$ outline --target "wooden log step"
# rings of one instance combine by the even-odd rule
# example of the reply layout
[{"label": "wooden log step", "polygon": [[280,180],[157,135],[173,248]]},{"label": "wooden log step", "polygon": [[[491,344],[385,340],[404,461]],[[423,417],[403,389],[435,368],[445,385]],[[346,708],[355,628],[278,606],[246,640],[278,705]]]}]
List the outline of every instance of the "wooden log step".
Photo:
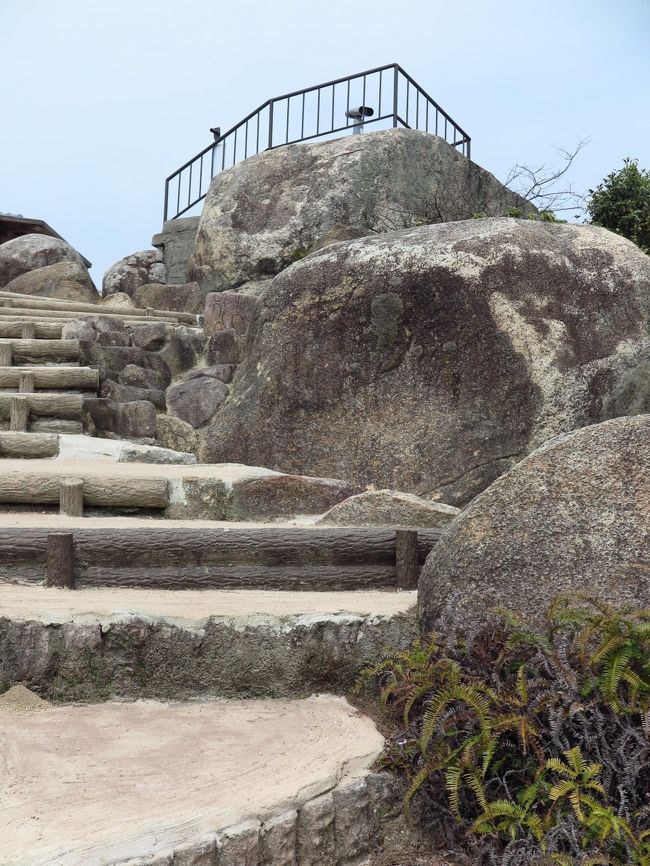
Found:
[{"label": "wooden log step", "polygon": [[17,395],[7,392],[0,392],[0,418],[13,418],[12,405],[16,405],[16,399],[23,402],[28,408],[28,414],[55,418],[72,419],[78,419],[82,416],[83,402],[83,396],[78,393],[32,393]]},{"label": "wooden log step", "polygon": [[80,354],[79,340],[41,339],[11,339],[2,341],[1,345],[7,345],[11,346],[13,364],[29,362],[33,359],[54,361],[77,360]]},{"label": "wooden log step", "polygon": [[33,324],[34,328],[34,338],[56,340],[60,339],[64,322],[38,320],[34,321],[21,318],[14,317],[15,320],[10,320],[0,319],[0,339],[15,338],[24,338],[23,329],[25,324]]},{"label": "wooden log step", "polygon": [[[128,322],[143,323],[150,323],[154,321],[160,321],[164,324],[172,326],[180,325],[174,314],[164,317],[137,315],[115,317],[109,311],[96,311],[92,313],[83,311],[76,312],[63,310],[52,310],[42,309],[34,310],[0,307],[0,320],[18,320],[23,322],[40,321],[66,322],[81,319],[87,319],[91,320],[100,316],[108,316]],[[197,320],[194,316],[190,325],[197,326]]]},{"label": "wooden log step", "polygon": [[32,420],[29,425],[29,433],[35,433],[58,434],[75,434],[79,435],[84,433],[83,421],[76,421],[68,419],[54,419],[46,418]]},{"label": "wooden log step", "polygon": [[41,296],[25,295],[0,290],[0,298],[11,305],[5,305],[4,309],[56,310],[75,313],[84,312],[96,315],[104,315],[124,317],[142,317],[168,319],[190,324],[198,322],[195,314],[149,308],[128,308],[112,307],[87,303],[61,300]]},{"label": "wooden log step", "polygon": [[59,451],[58,437],[52,434],[17,432],[0,432],[0,458],[14,458],[43,459],[56,456]]},{"label": "wooden log step", "polygon": [[[167,479],[138,477],[136,473],[130,477],[94,476],[83,474],[83,498],[86,505],[101,507],[124,508],[165,508],[169,503]],[[59,504],[62,479],[68,474],[53,472],[41,475],[37,471],[31,470],[29,462],[25,467],[3,472],[0,476],[0,502],[15,504]]]},{"label": "wooden log step", "polygon": [[44,366],[36,366],[24,367],[14,366],[12,367],[0,367],[0,388],[20,388],[21,374],[32,374],[34,378],[34,387],[46,389],[73,388],[88,390],[96,390],[99,386],[99,374],[97,369],[88,367]]}]

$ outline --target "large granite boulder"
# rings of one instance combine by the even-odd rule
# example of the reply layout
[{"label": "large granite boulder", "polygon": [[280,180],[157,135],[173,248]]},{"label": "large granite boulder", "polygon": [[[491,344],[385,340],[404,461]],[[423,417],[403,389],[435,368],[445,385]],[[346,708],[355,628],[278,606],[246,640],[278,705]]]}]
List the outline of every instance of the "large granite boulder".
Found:
[{"label": "large granite boulder", "polygon": [[36,269],[63,262],[74,263],[85,270],[81,256],[65,241],[61,239],[42,234],[33,233],[20,236],[0,244],[0,287],[4,288],[7,284],[16,278]]},{"label": "large granite boulder", "polygon": [[205,302],[205,294],[196,282],[184,284],[174,284],[152,283],[141,285],[134,290],[133,298],[137,306],[141,308],[151,308],[159,310],[200,314],[203,310]]},{"label": "large granite boulder", "polygon": [[474,220],[424,227],[336,244],[313,253],[276,277],[253,321],[229,397],[202,435],[202,459],[213,462],[236,461],[299,473],[311,473],[426,495],[453,505],[463,505],[548,437],[638,409],[637,388],[642,388],[650,355],[650,258],[630,242],[603,229],[507,218]]},{"label": "large granite boulder", "polygon": [[102,285],[102,292],[104,297],[119,293],[123,293],[131,297],[140,286],[153,283],[162,284],[166,283],[166,274],[162,251],[153,249],[134,253],[114,263],[104,274]]},{"label": "large granite boulder", "polygon": [[82,303],[100,303],[100,297],[85,266],[80,262],[63,261],[30,270],[16,277],[1,288],[6,291],[29,295],[34,295]]},{"label": "large granite boulder", "polygon": [[327,243],[333,233],[337,237],[397,230],[424,223],[466,219],[478,212],[488,215],[505,215],[512,206],[529,213],[535,209],[501,184],[491,174],[470,161],[437,136],[413,130],[393,129],[313,144],[299,144],[267,151],[218,174],[212,181],[199,224],[191,269],[204,286],[209,276],[217,292],[276,273],[302,257],[312,248]]},{"label": "large granite boulder", "polygon": [[424,631],[434,627],[443,611],[471,618],[494,606],[507,607],[536,625],[553,597],[562,593],[585,593],[615,605],[650,606],[650,414],[609,421],[551,439],[498,480],[472,502],[445,533],[428,558],[420,578],[419,593],[420,620]]}]

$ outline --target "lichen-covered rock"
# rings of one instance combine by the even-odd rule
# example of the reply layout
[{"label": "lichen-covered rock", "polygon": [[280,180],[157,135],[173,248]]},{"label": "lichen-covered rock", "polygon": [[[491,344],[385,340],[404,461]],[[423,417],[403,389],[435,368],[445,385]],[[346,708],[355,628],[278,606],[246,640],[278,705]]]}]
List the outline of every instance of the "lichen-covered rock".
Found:
[{"label": "lichen-covered rock", "polygon": [[347,482],[337,479],[277,474],[272,474],[257,478],[247,478],[234,483],[229,503],[228,520],[265,520],[321,513],[352,494],[354,490]]},{"label": "lichen-covered rock", "polygon": [[538,624],[554,595],[579,591],[616,605],[650,606],[650,415],[615,419],[549,440],[478,496],[446,531],[426,561],[419,582],[420,619],[424,630],[434,627],[444,607],[464,617],[474,616],[494,606],[509,608],[533,624]]},{"label": "lichen-covered rock", "polygon": [[196,453],[198,449],[198,437],[193,427],[189,424],[173,416],[160,414],[157,418],[156,422],[155,439],[162,447],[192,453]]},{"label": "lichen-covered rock", "polygon": [[209,366],[232,365],[237,365],[239,358],[239,350],[234,329],[226,329],[215,332],[209,339],[206,350],[206,356]]},{"label": "lichen-covered rock", "polygon": [[228,389],[222,381],[210,376],[201,376],[172,386],[168,389],[166,397],[169,410],[180,419],[188,423],[195,429],[204,426],[214,415],[227,397]]},{"label": "lichen-covered rock", "polygon": [[132,298],[139,287],[151,283],[165,284],[166,280],[165,268],[161,251],[156,249],[151,249],[134,253],[114,263],[105,273],[102,282],[102,292],[105,297],[119,293],[123,293]]},{"label": "lichen-covered rock", "polygon": [[42,234],[33,233],[20,236],[0,244],[0,287],[4,287],[10,282],[20,276],[36,269],[64,262],[76,264],[85,269],[81,256],[64,240]]},{"label": "lichen-covered rock", "polygon": [[153,322],[149,324],[134,325],[131,330],[133,345],[148,351],[157,351],[161,349],[165,343],[167,334],[165,322]]},{"label": "lichen-covered rock", "polygon": [[259,306],[259,301],[252,295],[234,292],[208,293],[205,303],[204,324],[204,332],[209,336],[225,330],[233,329],[236,335],[245,335]]},{"label": "lichen-covered rock", "polygon": [[435,528],[445,526],[461,512],[458,508],[429,500],[410,494],[389,490],[375,490],[364,492],[348,498],[334,506],[319,519],[318,524],[349,526],[407,526],[427,528]]},{"label": "lichen-covered rock", "polygon": [[412,492],[455,505],[462,505],[549,437],[631,411],[637,405],[633,383],[641,384],[650,360],[650,258],[628,241],[603,229],[506,218],[448,223],[336,244],[314,253],[276,277],[257,314],[227,402],[202,434],[204,459],[211,462],[234,461],[292,472],[344,477],[352,482]]},{"label": "lichen-covered rock", "polygon": [[4,285],[2,290],[27,295],[36,295],[63,300],[85,303],[99,303],[100,297],[85,266],[81,262],[71,261],[63,261],[31,270],[18,276]]},{"label": "lichen-covered rock", "polygon": [[200,219],[192,266],[204,285],[209,273],[215,290],[220,291],[275,274],[308,253],[313,245],[326,244],[329,232],[343,236],[347,231],[358,234],[398,230],[425,222],[443,222],[468,218],[478,211],[487,215],[505,215],[512,206],[529,213],[535,209],[501,184],[491,174],[470,161],[437,136],[413,130],[393,129],[317,143],[293,145],[266,151],[218,174],[212,181]]},{"label": "lichen-covered rock", "polygon": [[202,313],[205,301],[205,295],[196,282],[184,284],[169,284],[153,283],[142,285],[135,290],[133,297],[137,307],[144,308],[151,308],[164,311],[192,313],[198,314]]}]

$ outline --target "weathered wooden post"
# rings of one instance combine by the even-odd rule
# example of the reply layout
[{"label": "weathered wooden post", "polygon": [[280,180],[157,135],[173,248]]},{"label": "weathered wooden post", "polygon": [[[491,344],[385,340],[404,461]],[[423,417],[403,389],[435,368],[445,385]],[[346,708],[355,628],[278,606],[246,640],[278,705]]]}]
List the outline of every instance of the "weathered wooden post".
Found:
[{"label": "weathered wooden post", "polygon": [[22,324],[21,335],[22,339],[35,339],[35,322],[23,322]]},{"label": "weathered wooden post", "polygon": [[17,432],[25,432],[27,429],[29,413],[29,402],[27,396],[17,395],[12,395],[11,399],[10,418],[10,431]]},{"label": "weathered wooden post", "polygon": [[35,385],[34,372],[30,371],[21,371],[19,374],[19,392],[24,393],[33,393]]},{"label": "weathered wooden post", "polygon": [[47,562],[45,586],[75,589],[74,567],[73,533],[67,533],[59,532],[48,534],[47,539]]},{"label": "weathered wooden post", "polygon": [[61,478],[60,493],[60,514],[73,517],[79,517],[83,515],[83,480],[78,478],[71,477]]},{"label": "weathered wooden post", "polygon": [[0,366],[12,366],[12,344],[9,342],[0,343]]},{"label": "weathered wooden post", "polygon": [[396,584],[398,589],[412,590],[417,588],[419,576],[418,535],[417,530],[403,529],[396,529]]}]

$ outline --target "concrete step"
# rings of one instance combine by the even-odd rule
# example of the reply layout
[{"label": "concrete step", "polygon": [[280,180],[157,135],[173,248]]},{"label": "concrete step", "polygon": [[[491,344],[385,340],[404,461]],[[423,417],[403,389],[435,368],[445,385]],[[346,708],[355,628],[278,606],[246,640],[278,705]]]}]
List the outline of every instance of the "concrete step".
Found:
[{"label": "concrete step", "polygon": [[6,696],[0,711],[0,760],[5,772],[0,799],[1,856],[4,866],[75,866],[95,864],[130,866],[336,866],[361,863],[372,847],[378,813],[385,806],[386,778],[370,770],[383,748],[383,739],[373,724],[340,698],[322,695],[299,701],[228,701],[181,704],[111,702],[99,705],[50,707],[42,705],[20,712],[21,700],[28,706],[37,703],[19,690]]},{"label": "concrete step", "polygon": [[50,389],[75,389],[96,391],[99,386],[99,374],[97,369],[89,367],[59,365],[61,366],[22,366],[0,367],[0,388],[18,389],[20,385],[21,375],[27,373],[33,376],[35,388]]},{"label": "concrete step", "polygon": [[173,311],[139,308],[128,308],[106,305],[68,301],[34,295],[26,295],[4,291],[0,291],[0,314],[11,315],[11,310],[20,310],[27,314],[49,311],[64,314],[71,314],[88,313],[94,315],[106,315],[124,318],[133,318],[160,319],[178,323],[198,325],[198,317],[193,314]]},{"label": "concrete step", "polygon": [[379,659],[384,646],[404,647],[417,636],[416,592],[300,592],[261,590],[156,590],[87,588],[75,591],[32,585],[0,584],[0,646],[0,682],[10,684],[22,682],[52,700],[94,701],[109,695],[141,699],[186,699],[208,694],[232,698],[304,696],[319,690],[345,694],[351,689],[361,667]]}]

